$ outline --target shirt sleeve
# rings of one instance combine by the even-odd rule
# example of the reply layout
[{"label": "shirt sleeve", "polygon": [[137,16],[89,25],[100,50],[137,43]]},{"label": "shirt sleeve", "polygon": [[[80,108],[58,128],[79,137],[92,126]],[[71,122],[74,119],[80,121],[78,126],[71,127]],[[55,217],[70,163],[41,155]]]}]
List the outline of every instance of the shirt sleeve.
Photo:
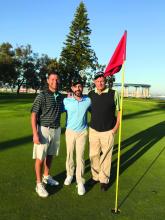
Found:
[{"label": "shirt sleeve", "polygon": [[64,103],[64,98],[65,100],[64,95],[63,97],[60,93],[61,99],[61,113],[64,113],[65,112]]},{"label": "shirt sleeve", "polygon": [[87,96],[91,99],[91,91],[90,91]]},{"label": "shirt sleeve", "polygon": [[38,114],[41,110],[43,101],[43,95],[40,93],[35,99],[33,104],[32,107],[31,112],[34,112]]},{"label": "shirt sleeve", "polygon": [[67,98],[64,98],[63,101],[63,110],[66,111],[67,111]]},{"label": "shirt sleeve", "polygon": [[116,110],[119,111],[120,111],[120,97],[119,93],[115,90],[114,100],[115,98],[114,102],[115,100]]},{"label": "shirt sleeve", "polygon": [[91,98],[88,97],[88,103],[89,107],[88,108],[92,107],[91,106]]}]

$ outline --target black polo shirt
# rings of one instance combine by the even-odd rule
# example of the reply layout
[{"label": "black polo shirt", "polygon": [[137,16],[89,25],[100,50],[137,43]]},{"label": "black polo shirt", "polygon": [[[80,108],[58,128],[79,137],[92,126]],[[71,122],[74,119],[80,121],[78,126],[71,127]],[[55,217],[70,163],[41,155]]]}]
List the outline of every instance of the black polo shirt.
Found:
[{"label": "black polo shirt", "polygon": [[63,111],[63,102],[62,95],[58,92],[54,93],[49,90],[45,91],[44,91],[39,94],[34,101],[31,111],[31,112],[35,112],[37,115],[37,124],[42,126],[54,128],[58,128],[60,125],[60,120],[61,114]]}]

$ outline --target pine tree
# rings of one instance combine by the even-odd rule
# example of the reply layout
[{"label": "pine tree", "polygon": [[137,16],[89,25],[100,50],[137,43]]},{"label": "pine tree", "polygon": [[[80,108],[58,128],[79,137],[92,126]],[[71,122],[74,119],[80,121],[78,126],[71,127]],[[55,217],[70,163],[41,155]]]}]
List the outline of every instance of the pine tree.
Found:
[{"label": "pine tree", "polygon": [[70,31],[64,44],[65,45],[62,50],[61,55],[59,62],[59,67],[62,77],[63,85],[67,86],[73,77],[74,77],[78,76],[79,72],[86,69],[92,69],[92,70],[96,69],[96,67],[98,63],[97,58],[95,52],[91,48],[89,35],[91,34],[91,30],[89,27],[89,21],[87,11],[83,2],[82,1],[76,11],[74,18],[70,27]]}]

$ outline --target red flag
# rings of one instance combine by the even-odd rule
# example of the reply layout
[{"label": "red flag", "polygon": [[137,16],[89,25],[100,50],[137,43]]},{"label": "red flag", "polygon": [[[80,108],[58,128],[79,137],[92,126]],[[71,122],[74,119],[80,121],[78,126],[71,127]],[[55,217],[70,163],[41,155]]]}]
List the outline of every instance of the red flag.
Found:
[{"label": "red flag", "polygon": [[105,78],[107,76],[111,76],[116,73],[119,72],[123,64],[124,60],[126,60],[126,45],[127,31],[125,31],[124,34],[121,39],[117,47],[116,48],[114,53],[110,60],[110,61],[104,73]]}]

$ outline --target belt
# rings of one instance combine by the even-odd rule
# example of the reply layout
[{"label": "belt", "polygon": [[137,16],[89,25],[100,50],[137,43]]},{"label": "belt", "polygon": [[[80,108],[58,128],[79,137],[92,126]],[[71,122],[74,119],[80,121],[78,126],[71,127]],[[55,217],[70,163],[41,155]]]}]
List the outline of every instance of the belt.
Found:
[{"label": "belt", "polygon": [[42,126],[45,127],[53,129],[58,129],[56,127],[48,126]]}]

